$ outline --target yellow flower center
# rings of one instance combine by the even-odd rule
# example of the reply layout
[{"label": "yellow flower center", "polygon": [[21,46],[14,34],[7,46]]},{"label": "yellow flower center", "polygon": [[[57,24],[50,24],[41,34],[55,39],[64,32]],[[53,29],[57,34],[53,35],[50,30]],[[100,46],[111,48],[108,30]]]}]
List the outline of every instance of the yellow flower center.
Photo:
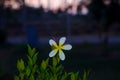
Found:
[{"label": "yellow flower center", "polygon": [[62,50],[63,45],[59,44],[58,48],[57,46],[58,50]]},{"label": "yellow flower center", "polygon": [[61,46],[58,46],[58,50],[61,50]]},{"label": "yellow flower center", "polygon": [[53,45],[51,46],[52,50],[56,49],[60,51],[61,49],[62,51],[63,46],[60,42],[58,45]]}]

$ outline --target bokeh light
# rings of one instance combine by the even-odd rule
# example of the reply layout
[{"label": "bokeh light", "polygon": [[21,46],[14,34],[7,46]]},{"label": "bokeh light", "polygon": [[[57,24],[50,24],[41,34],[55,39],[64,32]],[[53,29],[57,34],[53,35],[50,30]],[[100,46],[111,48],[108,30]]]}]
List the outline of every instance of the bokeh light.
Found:
[{"label": "bokeh light", "polygon": [[[52,10],[56,10],[65,8],[70,6],[77,5],[78,6],[82,0],[24,0],[24,4],[29,7],[38,8],[43,7],[41,8]],[[6,8],[7,7],[12,6],[14,10],[15,9],[19,9],[18,6],[19,8],[21,4],[19,0],[19,2],[15,0],[6,0],[4,4]]]}]

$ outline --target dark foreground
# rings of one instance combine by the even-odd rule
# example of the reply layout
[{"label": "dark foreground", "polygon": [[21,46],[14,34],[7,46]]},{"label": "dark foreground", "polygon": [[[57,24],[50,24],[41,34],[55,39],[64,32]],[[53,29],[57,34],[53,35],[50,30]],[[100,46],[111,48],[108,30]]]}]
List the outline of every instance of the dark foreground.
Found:
[{"label": "dark foreground", "polygon": [[[66,71],[80,71],[81,75],[84,70],[91,70],[91,74],[89,78],[89,80],[120,80],[120,46],[119,44],[109,45],[108,44],[107,48],[104,48],[103,44],[97,44],[83,43],[85,44],[81,44],[73,45],[73,49],[70,51],[65,51],[66,56],[66,60],[65,61],[61,61]],[[24,58],[26,61],[26,56],[27,48],[25,44],[20,44],[16,45],[6,44],[0,48],[0,80],[13,80],[13,76],[17,73],[16,65],[17,59],[22,58]],[[43,59],[44,59],[48,58],[48,55],[51,50],[51,49],[49,45],[40,45],[39,49],[38,47],[39,55],[39,62]]]}]

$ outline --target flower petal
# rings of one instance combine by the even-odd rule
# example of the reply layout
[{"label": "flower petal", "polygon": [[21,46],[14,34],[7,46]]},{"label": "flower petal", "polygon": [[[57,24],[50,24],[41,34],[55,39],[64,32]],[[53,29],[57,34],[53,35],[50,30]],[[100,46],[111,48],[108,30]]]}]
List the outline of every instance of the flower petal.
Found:
[{"label": "flower petal", "polygon": [[49,43],[51,46],[55,46],[56,47],[57,46],[56,42],[52,39],[51,40],[50,38]]},{"label": "flower petal", "polygon": [[65,43],[66,39],[66,37],[61,37],[59,41],[59,45],[63,45]]},{"label": "flower petal", "polygon": [[49,54],[49,57],[54,57],[58,51],[58,49],[56,49],[52,50]]},{"label": "flower petal", "polygon": [[72,45],[68,44],[64,45],[62,49],[65,50],[71,50],[72,49]]},{"label": "flower petal", "polygon": [[65,60],[65,55],[61,49],[59,52],[59,56],[61,60]]}]

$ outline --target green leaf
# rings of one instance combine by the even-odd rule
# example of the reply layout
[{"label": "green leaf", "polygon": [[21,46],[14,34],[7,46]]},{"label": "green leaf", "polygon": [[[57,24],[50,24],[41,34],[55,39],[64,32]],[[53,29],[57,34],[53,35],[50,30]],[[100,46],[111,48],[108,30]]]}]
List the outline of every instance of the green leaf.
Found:
[{"label": "green leaf", "polygon": [[30,80],[35,80],[33,75],[31,75],[29,79]]},{"label": "green leaf", "polygon": [[52,75],[54,76],[51,76],[50,80],[57,80],[57,76],[56,75]]},{"label": "green leaf", "polygon": [[23,71],[25,67],[24,63],[25,62],[21,59],[17,61],[17,68],[19,71]]},{"label": "green leaf", "polygon": [[87,80],[87,73],[85,72],[84,71],[83,80]]},{"label": "green leaf", "polygon": [[63,67],[64,66],[60,65],[56,67],[57,72],[58,71],[62,71],[63,69]]},{"label": "green leaf", "polygon": [[33,60],[33,64],[35,64],[37,60],[38,56],[38,53],[36,53],[35,55],[34,53]]},{"label": "green leaf", "polygon": [[75,75],[74,73],[71,73],[71,80],[76,80]]},{"label": "green leaf", "polygon": [[32,70],[32,74],[34,74],[36,71],[37,73],[38,65],[35,64]]},{"label": "green leaf", "polygon": [[58,62],[56,57],[53,57],[53,63],[52,61],[53,65],[53,66],[57,66],[57,62]]},{"label": "green leaf", "polygon": [[83,79],[83,80],[87,80],[87,79],[90,74],[90,69],[87,73],[86,70],[84,70]]},{"label": "green leaf", "polygon": [[71,80],[78,80],[79,78],[79,72],[74,73],[73,71],[71,74],[70,72],[71,78]]},{"label": "green leaf", "polygon": [[90,74],[91,72],[91,70],[88,70],[87,74],[87,78]]},{"label": "green leaf", "polygon": [[67,80],[68,75],[65,71],[64,76],[63,74],[61,80]]},{"label": "green leaf", "polygon": [[29,67],[26,68],[26,72],[27,78],[30,74],[30,72],[31,72]]},{"label": "green leaf", "polygon": [[47,66],[46,62],[43,60],[41,64],[42,68],[45,70]]},{"label": "green leaf", "polygon": [[43,71],[45,71],[43,70],[48,71],[47,67],[48,67],[49,58],[47,59],[42,61],[41,64],[41,70]]},{"label": "green leaf", "polygon": [[66,80],[66,76],[64,74],[61,78],[61,80]]},{"label": "green leaf", "polygon": [[31,49],[30,45],[27,45],[28,49],[28,53],[31,57],[32,54],[31,53],[32,49]]},{"label": "green leaf", "polygon": [[47,71],[45,74],[45,80],[50,80],[50,76],[51,77],[49,73]]},{"label": "green leaf", "polygon": [[24,73],[20,73],[20,80],[23,80],[24,78]]},{"label": "green leaf", "polygon": [[19,78],[20,77],[16,76],[15,75],[14,80],[19,80]]},{"label": "green leaf", "polygon": [[28,65],[32,66],[33,64],[33,62],[30,56],[26,56],[28,57]]},{"label": "green leaf", "polygon": [[32,49],[28,44],[28,53],[31,58],[35,53],[36,49],[34,48]]},{"label": "green leaf", "polygon": [[46,64],[47,66],[49,62],[49,58],[47,58],[45,62],[46,62]]}]

